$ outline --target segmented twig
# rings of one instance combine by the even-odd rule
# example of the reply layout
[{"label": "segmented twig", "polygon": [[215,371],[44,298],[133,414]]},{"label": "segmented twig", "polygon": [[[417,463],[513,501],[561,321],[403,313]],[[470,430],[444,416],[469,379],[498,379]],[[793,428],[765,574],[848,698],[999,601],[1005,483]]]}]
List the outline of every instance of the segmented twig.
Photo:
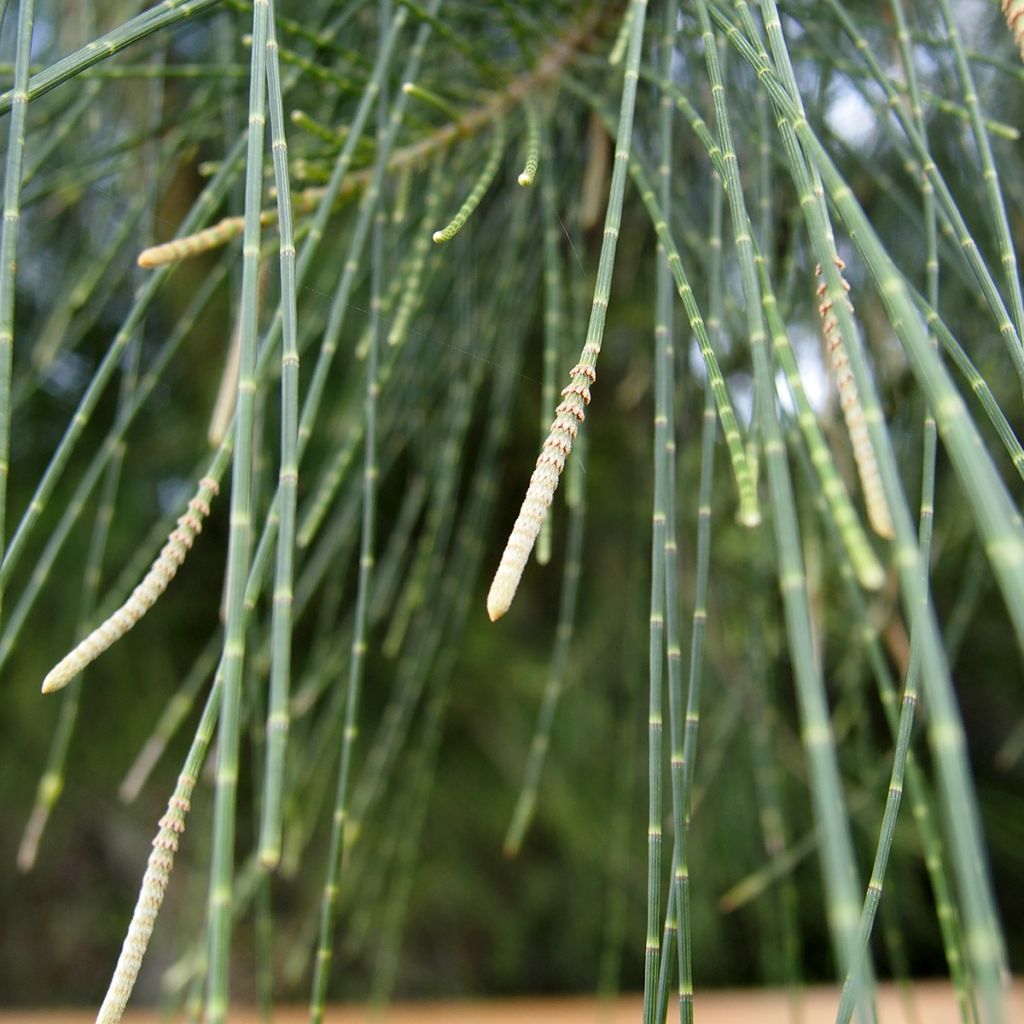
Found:
[{"label": "segmented twig", "polygon": [[585,408],[590,402],[590,386],[596,381],[596,372],[592,366],[580,362],[570,372],[571,383],[562,390],[563,401],[556,407],[556,415],[539,457],[518,516],[513,527],[487,597],[487,611],[491,621],[495,621],[508,611],[545,516],[550,505],[579,427],[585,417]]},{"label": "segmented twig", "polygon": [[[875,452],[869,436],[856,384],[849,366],[848,357],[839,328],[838,320],[832,311],[832,301],[826,295],[826,285],[823,279],[816,290],[821,301],[817,310],[822,321],[822,329],[835,379],[840,402],[863,492],[869,520],[876,534],[890,540],[894,535],[892,520],[883,489]],[[845,268],[845,263],[838,257],[834,259],[841,273]],[[842,277],[843,287],[849,292],[849,283]],[[847,308],[853,313],[852,303],[846,298]],[[816,276],[822,277],[820,265],[816,269]]]},{"label": "segmented twig", "polygon": [[108,991],[97,1015],[96,1024],[118,1024],[135,984],[169,880],[180,835],[185,830],[185,820],[190,808],[190,798],[197,781],[194,776],[183,772],[169,801],[166,813],[160,820],[158,832],[152,843],[153,849],[148,860],[137,902]]},{"label": "segmented twig", "polygon": [[211,513],[209,503],[218,491],[217,481],[205,476],[200,482],[198,492],[189,502],[187,511],[177,520],[178,524],[146,575],[125,603],[104,622],[85,638],[49,672],[42,685],[42,693],[49,693],[61,689],[109,647],[131,629],[152,606],[167,587],[182,564],[197,535],[201,532],[203,519]]},{"label": "segmented twig", "polygon": [[1024,61],[1024,0],[1002,0],[1001,6],[1005,18],[1021,55],[1022,61]]}]

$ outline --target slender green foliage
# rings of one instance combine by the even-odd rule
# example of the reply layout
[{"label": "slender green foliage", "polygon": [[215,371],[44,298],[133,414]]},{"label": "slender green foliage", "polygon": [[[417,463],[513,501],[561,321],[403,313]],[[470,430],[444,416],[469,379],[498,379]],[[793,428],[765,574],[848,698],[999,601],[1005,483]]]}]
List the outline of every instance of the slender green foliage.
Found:
[{"label": "slender green foliage", "polygon": [[[861,252],[933,410],[941,437],[961,478],[1020,636],[1024,580],[1017,568],[1024,559],[1018,519],[960,398],[931,348],[899,274],[841,176],[784,89],[765,64],[731,25],[725,32],[740,53],[756,68],[781,116],[791,120],[792,130],[821,174],[823,182]],[[955,810],[957,825],[952,837],[958,879],[964,893],[968,951],[986,999],[988,1016],[994,1021],[1002,1018],[999,976],[1004,956],[989,884],[985,875],[979,826],[966,757],[964,735],[933,618],[921,582],[919,559],[903,497],[898,484],[894,456],[879,418],[870,412],[876,401],[872,381],[856,344],[850,349],[851,365],[865,399],[865,413],[878,452],[883,482],[894,513],[899,554],[897,562],[909,615],[922,640],[923,676],[932,713],[929,730],[946,806]],[[842,288],[828,267],[830,293],[839,297]],[[805,210],[812,216],[821,211],[813,202]],[[795,175],[801,172],[799,160],[791,166]],[[825,232],[819,227],[814,236],[820,240]]]},{"label": "slender green foliage", "polygon": [[267,718],[265,785],[261,821],[260,860],[266,866],[275,867],[280,858],[281,807],[288,725],[288,710],[291,670],[294,556],[298,481],[297,451],[299,354],[297,344],[297,302],[295,284],[295,255],[286,142],[276,35],[272,19],[267,40],[267,68],[280,245],[282,332],[281,408],[281,457],[279,475],[279,520],[273,602],[271,689]]},{"label": "slender green foliage", "polygon": [[265,121],[266,51],[271,13],[269,0],[254,0],[245,196],[245,219],[242,291],[240,301],[240,357],[234,433],[228,559],[226,571],[226,617],[222,663],[223,679],[219,722],[213,850],[209,898],[209,966],[205,1015],[210,1024],[219,1024],[227,1018],[229,995],[230,916],[234,876],[235,822],[239,764],[241,690],[246,642],[243,598],[251,560],[253,431],[256,393],[258,287],[261,224],[260,215]]},{"label": "slender green foliage", "polygon": [[844,969],[853,957],[852,923],[856,867],[848,822],[840,810],[844,804],[835,748],[820,665],[814,653],[810,610],[791,481],[783,455],[766,334],[762,317],[761,296],[754,260],[753,244],[732,137],[725,87],[718,65],[715,38],[705,2],[698,0],[697,7],[726,174],[724,179],[746,302],[748,340],[754,365],[758,421],[764,445],[773,504],[773,531],[775,536],[779,584],[782,595],[789,641],[794,652],[797,696],[802,723],[802,739],[811,766],[811,788],[823,841],[822,856],[829,921],[838,963]]},{"label": "slender green foliage", "polygon": [[434,232],[432,238],[435,243],[449,242],[460,231],[480,202],[495,176],[504,152],[506,137],[505,119],[499,118],[494,129],[486,160],[466,199],[448,224]]},{"label": "slender green foliage", "polygon": [[[164,0],[159,4],[146,11],[35,75],[28,81],[27,98],[34,99],[77,76],[90,67],[154,33],[205,12],[218,4],[222,0]],[[0,115],[12,110],[17,100],[17,85],[14,90],[0,95]],[[28,55],[26,50],[26,70]]]},{"label": "slender green foliage", "polygon": [[535,179],[539,165],[540,143],[540,116],[535,103],[527,98],[524,102],[524,109],[527,131],[527,155],[524,169],[519,175],[517,179],[519,185],[525,187],[531,186]]},{"label": "slender green foliage", "polygon": [[[34,0],[20,0],[18,17],[14,85],[9,123],[3,192],[3,222],[0,231],[0,554],[5,552],[7,488],[10,471],[9,462],[11,419],[11,382],[14,340],[15,290],[18,239],[21,215],[20,205],[28,97],[29,61],[35,14]],[[0,607],[2,607],[3,583],[0,579]]]},{"label": "slender green foliage", "polygon": [[[647,25],[645,0],[569,3],[324,0],[285,9],[273,0],[84,0],[50,28],[52,5],[1,2],[0,116],[8,116],[0,294],[0,506],[3,676],[17,744],[47,734],[38,767],[11,761],[11,814],[24,828],[18,863],[36,872],[35,888],[11,887],[13,921],[32,920],[24,957],[5,961],[0,989],[87,997],[64,959],[116,958],[84,895],[74,947],[32,948],[49,907],[25,903],[97,849],[128,849],[93,795],[109,766],[126,802],[172,792],[99,1020],[120,1019],[152,938],[177,959],[164,977],[165,1012],[225,1021],[230,988],[251,993],[261,1012],[311,991],[311,1018],[327,1019],[329,997],[599,983],[604,995],[644,983],[644,1020],[693,1019],[700,984],[814,982],[830,969],[844,981],[838,1019],[870,1018],[876,950],[909,999],[911,967],[938,968],[917,939],[933,922],[964,1024],[1002,1024],[1009,1013],[1002,987],[1018,936],[1001,934],[994,878],[1013,877],[1016,800],[1003,784],[1023,745],[993,670],[1024,645],[1024,528],[1015,487],[1024,465],[1016,430],[1024,365],[1018,252],[1020,64],[1014,51],[1015,7],[980,6],[970,35],[955,5],[890,4],[882,13],[796,0],[665,2]],[[487,617],[505,614],[533,549],[544,572],[502,629],[488,627],[480,566],[496,559]],[[514,527],[516,466],[535,441],[539,408],[542,451]],[[200,812],[159,933],[154,931],[192,802]],[[867,890],[859,888],[854,849],[874,858]],[[733,955],[734,934],[758,936],[750,957]],[[164,754],[189,749],[177,783]],[[460,956],[461,935],[496,955]],[[812,947],[828,929],[833,963]],[[600,356],[603,398],[589,410]],[[565,470],[565,518],[552,499]],[[53,842],[61,826],[87,841]]]}]

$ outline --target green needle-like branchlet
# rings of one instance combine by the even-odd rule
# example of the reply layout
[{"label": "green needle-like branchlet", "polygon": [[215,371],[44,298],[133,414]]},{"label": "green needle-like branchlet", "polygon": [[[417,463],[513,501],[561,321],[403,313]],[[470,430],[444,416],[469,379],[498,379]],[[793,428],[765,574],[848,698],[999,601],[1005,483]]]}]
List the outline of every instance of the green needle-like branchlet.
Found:
[{"label": "green needle-like branchlet", "polygon": [[459,232],[478,205],[495,177],[505,150],[506,127],[504,118],[499,117],[495,125],[489,150],[485,163],[467,198],[449,223],[444,228],[434,231],[432,238],[435,243],[449,242]]},{"label": "green needle-like branchlet", "polygon": [[[728,40],[754,68],[771,95],[779,117],[791,126],[809,160],[817,167],[826,188],[877,285],[881,298],[934,414],[941,437],[961,479],[1019,639],[1024,640],[1024,545],[1018,515],[945,368],[939,362],[900,275],[841,175],[784,88],[754,48],[727,19],[722,19]],[[958,880],[962,893],[969,957],[991,1021],[1003,1020],[1000,976],[1005,957],[988,878],[962,726],[935,621],[922,583],[916,539],[899,482],[891,443],[879,417],[875,413],[874,385],[858,345],[850,346],[851,366],[860,388],[896,528],[897,564],[908,615],[921,642],[925,695],[932,711],[928,734],[935,754],[944,803],[956,825],[951,837]],[[842,288],[835,275],[829,283],[829,291],[839,299]],[[825,237],[824,228],[818,223],[811,235],[816,244]],[[801,160],[790,167],[796,177],[805,173]],[[821,212],[815,203],[804,210],[811,219]]]},{"label": "green needle-like branchlet", "polygon": [[726,90],[717,57],[717,46],[705,0],[697,0],[697,9],[723,159],[724,179],[746,304],[748,338],[754,367],[757,415],[766,458],[773,510],[772,519],[778,562],[778,576],[792,656],[804,746],[811,768],[811,787],[816,818],[822,833],[822,857],[828,915],[837,959],[843,969],[853,960],[856,895],[856,864],[848,822],[842,811],[844,804],[837,757],[820,665],[814,651],[812,622],[794,498],[780,432],[772,367],[765,328],[751,232],[733,141]]},{"label": "green needle-like branchlet", "polygon": [[272,11],[268,0],[254,0],[245,189],[245,220],[240,307],[240,348],[238,390],[235,418],[226,585],[226,621],[221,669],[223,678],[218,737],[213,847],[209,894],[209,965],[205,1016],[209,1024],[222,1024],[228,1014],[231,913],[234,871],[236,808],[238,785],[242,675],[246,645],[244,594],[252,552],[252,479],[258,331],[257,327],[265,114],[267,42]]},{"label": "green needle-like branchlet", "polygon": [[526,98],[523,105],[527,130],[527,156],[524,168],[517,178],[518,184],[524,188],[532,185],[536,176],[539,164],[540,146],[540,116],[536,105],[532,99]]},{"label": "green needle-like branchlet", "polygon": [[[652,559],[662,559],[661,573],[652,572],[652,583],[663,582],[664,632],[669,702],[670,749],[670,773],[673,845],[671,887],[676,912],[677,966],[680,1022],[686,1024],[692,1023],[691,926],[686,890],[687,880],[684,741],[686,700],[684,696],[681,649],[676,485],[675,342],[672,278],[662,240],[656,248],[656,273],[654,342],[654,522],[653,543],[661,533],[662,551],[652,550]],[[673,206],[673,102],[664,92],[659,99],[658,142],[658,174],[659,198],[665,215],[671,222]],[[673,1],[665,4],[659,46],[659,67],[664,78],[670,78],[679,6]],[[672,977],[671,951],[667,943],[662,946],[661,976]],[[659,981],[656,1005],[662,1001],[662,986]],[[657,520],[660,512],[664,518],[659,530]],[[671,936],[666,916],[666,933]]]},{"label": "green needle-like branchlet", "polygon": [[[152,607],[135,631],[39,714],[54,724],[36,792],[11,805],[24,834],[19,863],[43,874],[78,848],[39,845],[76,807],[111,711],[137,757],[121,787],[126,800],[161,777],[170,745],[187,744],[215,676],[183,773],[160,829],[101,1020],[112,1024],[126,1004],[160,909],[190,798],[211,808],[175,881],[174,916],[153,940],[185,951],[166,976],[167,1012],[225,1019],[229,976],[269,1014],[273,998],[314,982],[314,1019],[346,973],[376,1000],[419,982],[401,955],[405,931],[429,941],[449,910],[485,912],[493,874],[465,874],[475,830],[508,825],[506,874],[527,892],[552,843],[581,869],[559,908],[527,902],[491,922],[512,965],[528,913],[543,913],[545,962],[601,933],[600,986],[609,995],[645,956],[645,1021],[693,1020],[693,984],[713,970],[795,989],[823,928],[844,987],[839,1019],[868,1006],[865,981],[878,963],[901,980],[920,959],[917,922],[933,923],[965,1024],[1003,1024],[1004,952],[979,820],[991,827],[998,873],[1012,803],[988,784],[1024,750],[1023,730],[997,724],[996,746],[969,761],[947,663],[976,675],[999,643],[1024,646],[1024,527],[1017,498],[1024,453],[1015,431],[1021,324],[1011,222],[1022,200],[1012,109],[1024,73],[992,3],[977,22],[1002,48],[971,53],[951,11],[894,0],[879,14],[801,0],[664,2],[653,27],[633,2],[446,4],[441,0],[325,0],[286,11],[274,0],[147,0],[84,0],[53,33],[34,32],[31,66],[15,21],[32,3],[0,1],[8,49],[0,74],[5,138],[23,135],[16,306],[0,299],[18,340],[0,413],[10,425],[0,665],[27,710],[44,645],[84,642],[47,679],[62,684]],[[533,542],[537,560],[562,567],[500,632],[473,618],[487,552],[512,462],[535,430],[539,396],[541,449],[525,531],[516,528],[495,582],[503,611]],[[262,51],[270,133],[260,146],[244,115]],[[604,348],[601,406],[584,467],[577,436]],[[472,900],[435,910],[442,849]],[[203,436],[229,338],[250,365],[227,370],[212,440]],[[810,344],[821,334],[836,358],[840,395],[815,404],[828,378]],[[443,249],[431,237],[473,192],[473,222]],[[847,820],[874,866],[866,892],[855,880]],[[215,788],[195,781],[222,718]],[[731,928],[758,934],[752,958],[728,958]],[[722,883],[733,919],[716,928],[708,894]],[[628,910],[647,874],[644,938]],[[181,41],[188,62],[163,70],[160,47]],[[975,689],[971,725],[992,708],[990,688]],[[915,757],[915,729],[927,730],[928,766]],[[1009,630],[980,612],[1003,599]],[[565,518],[549,505],[564,468]],[[227,952],[241,940],[255,951],[250,964]],[[516,740],[523,707],[537,726]],[[491,800],[491,776],[513,787]],[[147,121],[144,89],[162,109]],[[920,464],[921,498],[906,491]],[[217,487],[236,493],[211,510]]]},{"label": "green needle-like branchlet", "polygon": [[[334,940],[333,933],[349,806],[349,776],[353,746],[357,736],[358,707],[366,649],[366,624],[374,547],[375,501],[378,474],[374,429],[379,385],[378,374],[379,334],[376,330],[367,362],[362,526],[360,566],[354,629],[351,642],[342,744],[326,875],[321,903],[316,959],[310,1005],[311,1021],[316,1024],[323,1019]],[[367,193],[356,234],[358,239],[364,222],[368,227],[370,214],[375,212],[390,150],[402,121],[408,94],[403,92],[398,96],[388,117],[378,120],[378,155],[373,181]],[[431,27],[428,23],[420,26],[405,69],[405,80],[414,80]],[[337,300],[330,320],[340,323]],[[432,0],[430,10],[435,16],[441,0]],[[299,427],[301,444],[305,415]],[[378,265],[381,258],[378,245],[375,261]],[[347,296],[343,282],[338,294]],[[379,307],[371,313],[379,319]],[[379,231],[384,227],[376,216]],[[379,302],[379,291],[373,298]]]},{"label": "green needle-like branchlet", "polygon": [[[156,5],[103,36],[95,40],[35,75],[28,81],[27,99],[34,99],[75,77],[83,71],[157,31],[195,17],[222,2],[222,0],[164,0]],[[17,85],[15,89],[0,95],[0,116],[12,109],[16,100]]]},{"label": "green needle-like branchlet", "polygon": [[[82,435],[129,342],[139,327],[165,280],[167,269],[163,268],[156,271],[140,290],[129,312],[92,377],[55,451],[41,477],[0,564],[0,591],[10,577]],[[193,205],[181,228],[181,235],[190,233],[217,207],[239,167],[243,149],[244,135],[225,160],[221,169]]]},{"label": "green needle-like branchlet", "polygon": [[291,673],[294,562],[298,479],[297,443],[299,400],[299,358],[297,342],[297,302],[295,282],[295,253],[284,119],[275,29],[271,21],[267,42],[267,71],[280,245],[282,336],[281,397],[281,457],[278,486],[278,531],[273,602],[271,681],[267,721],[266,761],[258,858],[266,867],[277,867],[281,849],[282,796],[289,721],[288,707]]},{"label": "green needle-like branchlet", "polygon": [[[15,288],[18,238],[21,214],[20,204],[28,97],[29,64],[35,12],[34,0],[20,0],[17,28],[14,87],[12,97],[4,171],[2,223],[0,227],[0,556],[3,556],[6,533],[6,512],[9,469],[11,414],[11,392],[15,315]],[[4,580],[0,578],[0,608],[2,608]]]},{"label": "green needle-like branchlet", "polygon": [[404,82],[402,88],[403,92],[416,99],[437,109],[452,121],[459,121],[464,114],[457,107],[436,93],[416,83],[410,82]]}]

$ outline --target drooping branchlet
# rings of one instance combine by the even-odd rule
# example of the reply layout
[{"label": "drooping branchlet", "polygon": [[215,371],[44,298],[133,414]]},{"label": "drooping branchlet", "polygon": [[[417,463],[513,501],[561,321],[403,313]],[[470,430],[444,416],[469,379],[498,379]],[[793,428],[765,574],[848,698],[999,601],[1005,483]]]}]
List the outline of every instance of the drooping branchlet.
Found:
[{"label": "drooping branchlet", "polygon": [[105,621],[88,635],[48,673],[42,685],[42,693],[49,693],[63,688],[101,654],[130,630],[153,605],[167,587],[184,561],[202,527],[202,522],[210,513],[209,503],[219,490],[217,482],[211,478],[204,477],[195,496],[189,501],[187,511],[178,519],[176,527],[146,575],[125,603]]}]

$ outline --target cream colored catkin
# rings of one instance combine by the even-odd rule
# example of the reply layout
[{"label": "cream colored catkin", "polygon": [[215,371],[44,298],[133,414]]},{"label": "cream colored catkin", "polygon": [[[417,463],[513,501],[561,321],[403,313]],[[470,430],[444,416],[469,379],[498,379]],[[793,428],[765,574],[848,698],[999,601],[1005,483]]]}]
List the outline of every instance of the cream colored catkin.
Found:
[{"label": "cream colored catkin", "polygon": [[590,388],[596,380],[596,372],[592,366],[581,362],[570,371],[571,382],[561,393],[563,400],[556,408],[556,415],[537,461],[523,502],[503,553],[488,594],[487,613],[492,622],[503,616],[509,608],[553,497],[580,425],[585,417],[585,408],[590,402]]},{"label": "cream colored catkin", "polygon": [[153,848],[148,860],[138,898],[116,967],[106,994],[97,1015],[96,1024],[118,1024],[134,987],[165,894],[181,834],[185,828],[185,820],[190,809],[190,798],[196,783],[196,778],[183,773],[179,776],[176,788],[168,803],[167,811],[160,820],[158,832],[152,843]]},{"label": "cream colored catkin", "polygon": [[[837,319],[832,310],[832,302],[826,295],[826,285],[823,279],[816,290],[820,300],[818,312],[822,322],[822,331],[835,377],[837,390],[863,492],[868,518],[874,531],[882,538],[893,539],[894,532],[890,511],[885,496],[876,456],[868,431],[856,383],[852,373]],[[841,274],[846,265],[838,256],[834,261]],[[849,292],[850,284],[842,277],[843,287]],[[847,297],[846,302],[849,312],[853,312],[852,304]],[[821,278],[821,265],[816,267],[816,275]]]},{"label": "cream colored catkin", "polygon": [[218,492],[218,483],[206,476],[200,482],[197,494],[189,501],[187,511],[178,519],[176,528],[170,535],[167,542],[143,579],[123,605],[86,637],[47,674],[42,686],[42,693],[51,693],[64,687],[110,646],[128,632],[153,605],[169,584],[182,564],[197,535],[201,532],[203,519],[210,514],[209,502]]},{"label": "cream colored catkin", "polygon": [[1008,26],[1020,53],[1022,61],[1024,61],[1024,0],[1002,0],[1001,7]]},{"label": "cream colored catkin", "polygon": [[223,245],[242,232],[244,225],[244,217],[239,216],[225,218],[208,228],[184,237],[146,248],[139,255],[137,259],[138,266],[147,269],[153,269],[201,254]]},{"label": "cream colored catkin", "polygon": [[[186,236],[144,249],[137,258],[138,266],[145,269],[153,269],[199,255],[225,245],[234,238],[242,233],[244,228],[244,217],[240,216],[225,217],[210,227]],[[260,216],[262,226],[267,226],[275,222],[276,212],[272,210],[264,210]]]}]

